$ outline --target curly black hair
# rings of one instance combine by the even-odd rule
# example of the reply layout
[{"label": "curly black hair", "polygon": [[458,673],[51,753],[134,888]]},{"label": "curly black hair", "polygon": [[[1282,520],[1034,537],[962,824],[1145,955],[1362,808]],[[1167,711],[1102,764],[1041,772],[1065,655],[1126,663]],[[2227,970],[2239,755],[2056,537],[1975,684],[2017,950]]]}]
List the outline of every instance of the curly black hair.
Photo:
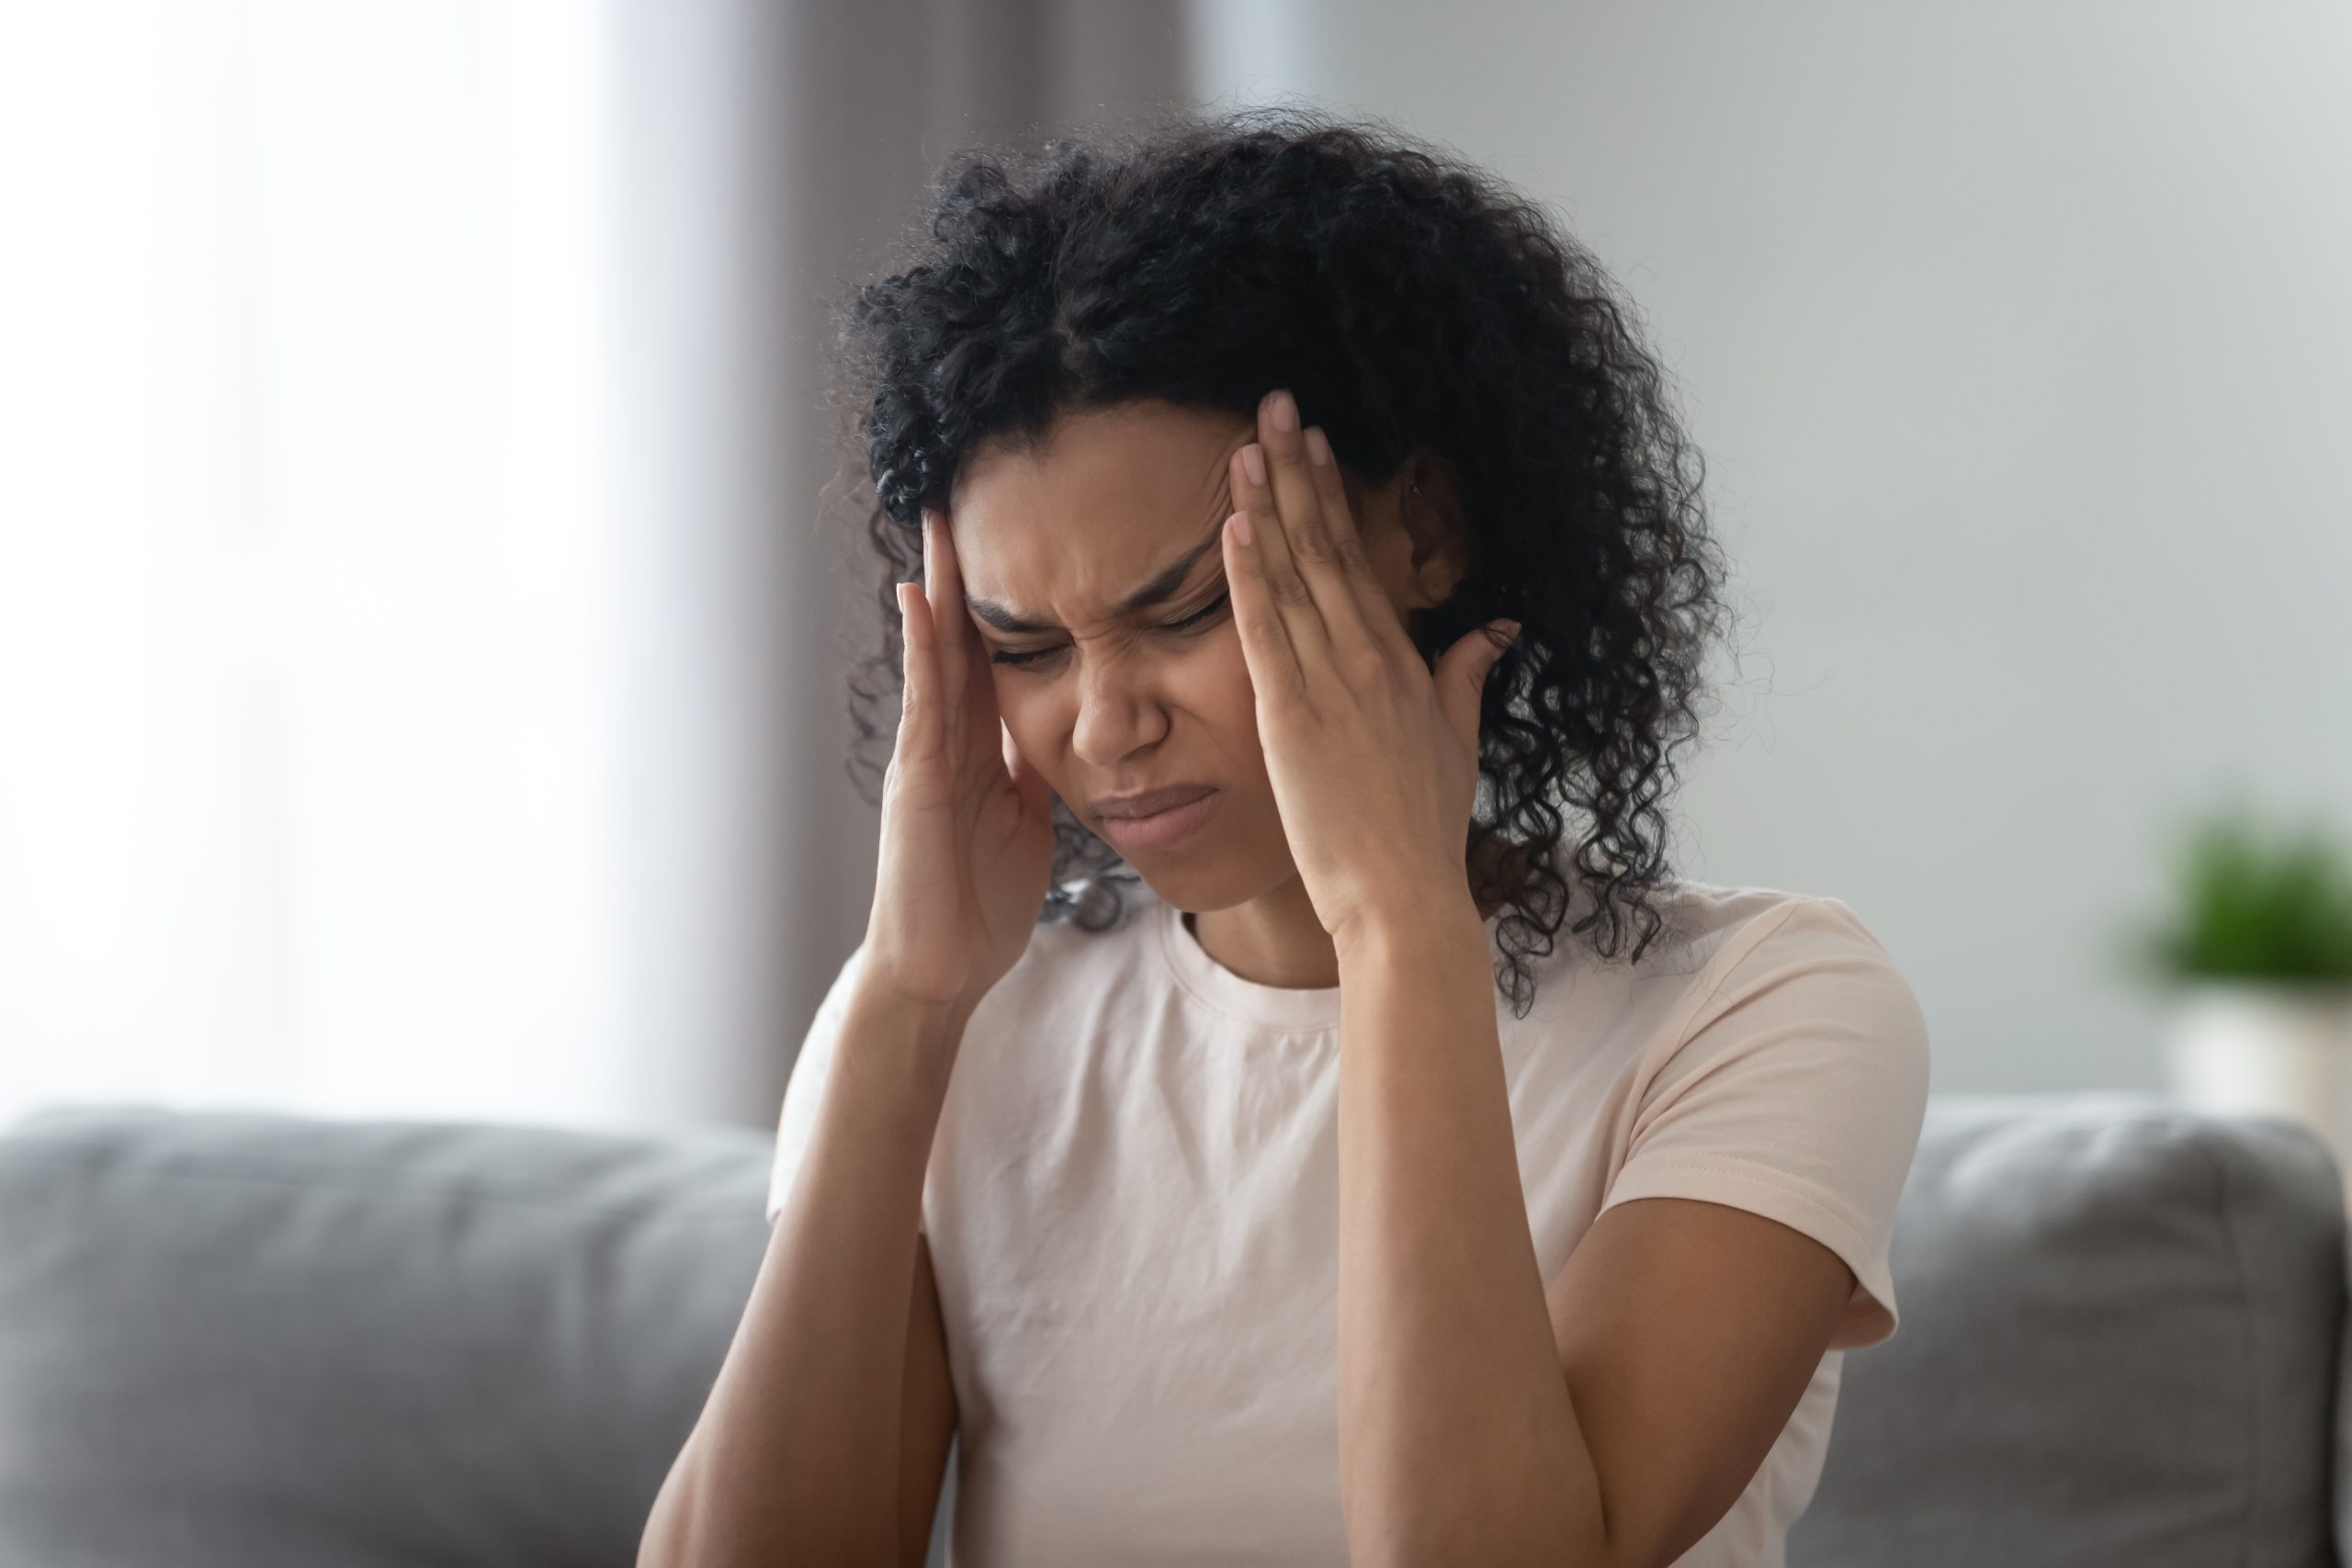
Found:
[{"label": "curly black hair", "polygon": [[[869,494],[865,533],[885,566],[877,593],[884,644],[851,679],[852,775],[875,803],[895,732],[901,659],[896,586],[922,579],[921,510],[944,507],[959,464],[983,441],[1040,444],[1061,417],[1145,398],[1254,417],[1266,388],[1288,387],[1359,480],[1385,485],[1417,447],[1456,477],[1473,562],[1447,603],[1414,615],[1410,634],[1429,662],[1471,629],[1507,616],[1523,628],[1485,687],[1477,795],[1464,863],[1482,907],[1503,907],[1497,981],[1522,1017],[1533,995],[1525,958],[1547,954],[1574,897],[1556,854],[1571,809],[1592,825],[1565,863],[1591,894],[1595,952],[1613,957],[1629,913],[1644,923],[1634,963],[1668,921],[1650,901],[1668,873],[1662,799],[1679,779],[1670,753],[1696,732],[1707,640],[1724,627],[1721,562],[1699,496],[1705,464],[1677,425],[1660,371],[1597,261],[1534,204],[1487,173],[1375,121],[1343,121],[1315,108],[1255,107],[1214,115],[1162,114],[1114,131],[963,149],[933,173],[927,224],[902,238],[895,267],[835,307],[831,396],[855,421],[841,436],[850,494]],[[1119,920],[1122,859],[1057,801],[1054,889],[1039,917],[1100,931]]]}]

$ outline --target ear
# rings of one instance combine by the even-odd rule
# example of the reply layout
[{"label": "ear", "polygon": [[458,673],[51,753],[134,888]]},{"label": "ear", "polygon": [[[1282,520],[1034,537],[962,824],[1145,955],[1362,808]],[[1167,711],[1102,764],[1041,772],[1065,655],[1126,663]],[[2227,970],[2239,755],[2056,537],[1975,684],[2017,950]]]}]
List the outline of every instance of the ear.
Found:
[{"label": "ear", "polygon": [[1446,603],[1469,567],[1470,538],[1460,491],[1452,465],[1440,456],[1417,447],[1399,471],[1398,517],[1411,540],[1410,574],[1417,608]]}]

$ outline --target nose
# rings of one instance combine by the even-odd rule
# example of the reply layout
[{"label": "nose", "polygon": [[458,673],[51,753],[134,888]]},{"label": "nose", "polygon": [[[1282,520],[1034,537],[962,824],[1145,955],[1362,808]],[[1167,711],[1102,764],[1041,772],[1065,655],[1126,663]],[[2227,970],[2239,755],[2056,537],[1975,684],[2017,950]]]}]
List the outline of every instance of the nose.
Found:
[{"label": "nose", "polygon": [[1152,661],[1132,647],[1107,647],[1080,659],[1076,682],[1078,709],[1070,745],[1084,761],[1108,770],[1136,750],[1154,744],[1168,728],[1165,706],[1157,693]]}]

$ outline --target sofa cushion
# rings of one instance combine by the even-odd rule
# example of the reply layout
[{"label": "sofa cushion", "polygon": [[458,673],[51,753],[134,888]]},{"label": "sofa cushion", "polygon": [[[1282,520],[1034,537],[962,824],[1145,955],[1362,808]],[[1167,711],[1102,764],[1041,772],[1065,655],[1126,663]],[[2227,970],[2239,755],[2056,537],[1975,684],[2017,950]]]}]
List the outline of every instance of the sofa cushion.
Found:
[{"label": "sofa cushion", "polygon": [[334,1565],[630,1565],[652,1500],[716,1378],[767,1244],[762,1207],[772,1134],[746,1128],[650,1138],[492,1124],[336,1121],[122,1107],[51,1107],[20,1119],[0,1142],[0,1563],[68,1568],[331,1568]]},{"label": "sofa cushion", "polygon": [[1809,1568],[2132,1565],[2137,1568],[2332,1566],[2331,1481],[2346,1294],[2345,1207],[2341,1178],[2323,1139],[2299,1123],[2193,1114],[2154,1096],[2119,1092],[2041,1096],[1939,1096],[1932,1102],[1897,1214],[1891,1264],[1905,1318],[1894,1338],[1848,1357],[1821,1487],[1790,1536],[1789,1562]]}]

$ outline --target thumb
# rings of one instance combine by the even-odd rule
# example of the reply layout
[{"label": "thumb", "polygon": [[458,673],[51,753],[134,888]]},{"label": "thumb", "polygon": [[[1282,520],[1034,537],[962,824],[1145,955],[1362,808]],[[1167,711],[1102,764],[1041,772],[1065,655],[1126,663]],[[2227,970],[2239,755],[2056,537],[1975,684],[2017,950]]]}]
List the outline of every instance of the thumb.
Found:
[{"label": "thumb", "polygon": [[1011,780],[1027,807],[1039,818],[1049,818],[1052,806],[1052,792],[1047,781],[1028,761],[1012,737],[1009,727],[1000,718],[1002,757]]},{"label": "thumb", "polygon": [[1476,748],[1484,686],[1495,665],[1518,637],[1520,623],[1507,619],[1493,622],[1464,636],[1441,659],[1438,680],[1441,705],[1459,737],[1470,747]]}]

